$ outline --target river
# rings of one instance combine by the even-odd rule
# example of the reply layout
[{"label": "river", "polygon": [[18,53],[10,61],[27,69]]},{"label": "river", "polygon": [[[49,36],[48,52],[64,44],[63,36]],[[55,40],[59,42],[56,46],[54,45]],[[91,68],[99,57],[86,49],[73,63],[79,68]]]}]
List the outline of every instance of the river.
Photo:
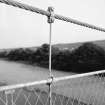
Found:
[{"label": "river", "polygon": [[[15,84],[20,83],[31,82],[39,80],[47,79],[49,77],[49,73],[48,69],[46,69],[39,67],[32,66],[20,63],[12,62],[8,61],[0,60],[0,81],[3,82],[7,83],[8,84]],[[62,72],[53,70],[53,74],[56,78],[57,75],[57,77],[62,76],[71,75],[71,73]]]}]

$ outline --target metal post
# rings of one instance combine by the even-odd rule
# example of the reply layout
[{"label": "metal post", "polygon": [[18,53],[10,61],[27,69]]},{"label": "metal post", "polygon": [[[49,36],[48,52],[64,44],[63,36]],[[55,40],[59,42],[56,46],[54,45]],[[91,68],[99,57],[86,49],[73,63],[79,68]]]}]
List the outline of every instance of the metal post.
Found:
[{"label": "metal post", "polygon": [[49,75],[51,80],[52,80],[49,84],[49,104],[52,105],[52,98],[51,100],[52,94],[52,90],[51,89],[53,78],[51,67],[51,62],[52,48],[52,24],[54,21],[54,11],[53,7],[48,7],[48,11],[50,14],[50,16],[48,16],[48,22],[50,26],[49,39]]}]

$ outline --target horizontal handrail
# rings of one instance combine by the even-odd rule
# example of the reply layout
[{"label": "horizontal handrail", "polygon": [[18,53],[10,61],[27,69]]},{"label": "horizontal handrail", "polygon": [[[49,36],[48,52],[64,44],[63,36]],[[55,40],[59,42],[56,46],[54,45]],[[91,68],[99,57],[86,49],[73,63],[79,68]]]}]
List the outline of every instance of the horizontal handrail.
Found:
[{"label": "horizontal handrail", "polygon": [[45,84],[49,82],[48,80],[42,80],[40,81],[30,82],[18,84],[12,85],[2,86],[0,87],[0,91],[12,90],[13,89],[24,88],[25,87],[38,85]]},{"label": "horizontal handrail", "polygon": [[105,70],[100,70],[102,71],[96,71],[87,73],[79,74],[71,75],[62,77],[58,77],[51,79],[49,78],[48,80],[44,80],[32,82],[19,84],[6,86],[2,86],[0,87],[0,91],[13,90],[11,89],[24,88],[25,87],[38,85],[47,84],[51,82],[53,83],[56,82],[70,79],[78,78],[82,77],[91,76],[96,74],[105,73]]},{"label": "horizontal handrail", "polygon": [[96,71],[87,73],[77,74],[69,76],[60,77],[58,78],[54,78],[54,82],[56,82],[64,80],[72,79],[84,77],[90,76],[102,73],[105,73],[105,70],[99,70],[101,71]]}]

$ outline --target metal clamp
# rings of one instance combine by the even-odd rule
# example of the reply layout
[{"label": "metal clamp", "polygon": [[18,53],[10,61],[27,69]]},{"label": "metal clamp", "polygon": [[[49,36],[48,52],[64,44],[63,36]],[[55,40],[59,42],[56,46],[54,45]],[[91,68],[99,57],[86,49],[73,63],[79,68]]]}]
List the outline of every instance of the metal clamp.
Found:
[{"label": "metal clamp", "polygon": [[54,8],[52,7],[48,7],[48,11],[50,14],[48,17],[48,21],[46,22],[50,23],[54,23],[54,19],[55,21],[54,16]]},{"label": "metal clamp", "polygon": [[50,85],[53,83],[53,78],[54,80],[53,74],[50,78],[49,76],[48,82],[45,84]]}]

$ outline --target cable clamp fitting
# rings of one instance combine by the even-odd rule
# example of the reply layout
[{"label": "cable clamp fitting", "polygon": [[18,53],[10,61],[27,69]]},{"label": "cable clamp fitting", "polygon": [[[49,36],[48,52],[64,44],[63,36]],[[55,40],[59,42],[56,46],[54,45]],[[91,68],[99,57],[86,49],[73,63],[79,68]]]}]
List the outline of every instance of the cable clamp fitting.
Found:
[{"label": "cable clamp fitting", "polygon": [[51,85],[53,83],[53,79],[54,79],[53,75],[50,77],[49,78],[47,84],[47,85]]},{"label": "cable clamp fitting", "polygon": [[51,14],[49,14],[47,22],[50,23],[54,23],[55,18],[54,17],[54,8],[52,7],[48,7],[48,10],[47,11]]}]

